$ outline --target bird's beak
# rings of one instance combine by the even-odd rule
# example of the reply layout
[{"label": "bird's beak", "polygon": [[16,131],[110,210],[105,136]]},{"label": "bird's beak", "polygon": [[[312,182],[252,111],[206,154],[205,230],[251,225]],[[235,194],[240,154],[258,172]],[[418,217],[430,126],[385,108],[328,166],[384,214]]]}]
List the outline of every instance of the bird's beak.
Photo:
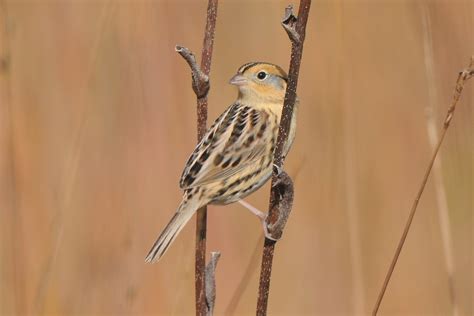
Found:
[{"label": "bird's beak", "polygon": [[231,78],[229,82],[229,83],[233,85],[240,86],[244,85],[248,82],[247,78],[240,74],[237,74]]}]

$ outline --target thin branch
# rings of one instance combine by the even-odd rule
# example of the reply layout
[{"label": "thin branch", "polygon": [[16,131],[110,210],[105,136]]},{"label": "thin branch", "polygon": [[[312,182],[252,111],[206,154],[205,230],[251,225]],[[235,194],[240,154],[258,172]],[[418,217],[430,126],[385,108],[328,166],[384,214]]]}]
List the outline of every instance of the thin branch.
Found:
[{"label": "thin branch", "polygon": [[385,292],[404,244],[416,211],[418,204],[427,182],[432,168],[437,155],[452,120],[456,106],[459,100],[463,90],[465,82],[474,76],[474,55],[470,62],[469,67],[459,73],[456,83],[453,99],[448,109],[441,134],[441,136],[434,150],[434,152],[429,163],[418,192],[414,201],[402,235],[389,268],[375,305],[373,311],[372,315],[376,315],[378,311]]},{"label": "thin branch", "polygon": [[221,255],[220,252],[211,252],[211,257],[210,261],[206,267],[205,272],[206,295],[207,315],[212,316],[214,310],[216,295],[216,291],[215,272],[217,265],[219,259]]},{"label": "thin branch", "polygon": [[[287,32],[292,43],[291,56],[288,78],[288,85],[286,91],[284,103],[275,153],[274,156],[274,163],[279,169],[283,164],[284,158],[282,154],[284,145],[288,137],[294,105],[296,100],[296,90],[297,86],[305,36],[305,32],[311,1],[312,0],[301,0],[297,19],[293,14],[292,5],[288,6],[285,10],[285,16],[282,22],[282,25]],[[276,180],[275,175],[275,172],[272,181]]]},{"label": "thin branch", "polygon": [[[459,316],[459,306],[456,295],[454,282],[455,268],[455,262],[453,252],[453,248],[451,226],[449,216],[449,210],[446,189],[441,168],[442,164],[442,158],[439,153],[433,167],[433,179],[439,219],[439,223],[447,275],[448,277],[448,290],[452,311],[451,316]],[[438,139],[438,131],[435,114],[435,108],[438,98],[436,88],[436,77],[433,72],[435,66],[433,52],[433,45],[431,21],[428,4],[419,2],[419,6],[421,11],[423,34],[423,47],[426,77],[427,81],[427,89],[429,101],[426,107],[427,129],[428,139],[430,144],[431,150],[435,150]]]},{"label": "thin branch", "polygon": [[[266,222],[268,231],[278,240],[281,236],[285,224],[291,211],[293,196],[293,186],[291,180],[285,173],[280,171],[284,161],[283,152],[284,145],[287,141],[290,128],[294,105],[296,101],[296,91],[300,67],[305,36],[305,31],[311,3],[311,0],[300,0],[298,17],[294,16],[292,6],[288,6],[285,11],[285,15],[281,24],[288,34],[292,45],[288,84],[286,91],[282,114],[274,157],[275,170],[272,179],[269,213]],[[267,309],[274,249],[276,241],[265,238],[262,260],[257,308],[257,315],[266,315]]]},{"label": "thin branch", "polygon": [[[176,46],[176,50],[188,63],[192,72],[192,86],[197,98],[197,127],[198,141],[200,141],[206,131],[207,113],[208,104],[207,95],[210,87],[209,78],[213,48],[217,11],[218,0],[208,0],[207,17],[201,59],[201,67],[197,65],[194,54],[187,48]],[[205,274],[206,237],[207,227],[207,207],[202,207],[197,211],[196,222],[195,268],[196,315],[203,316],[207,314]]]}]

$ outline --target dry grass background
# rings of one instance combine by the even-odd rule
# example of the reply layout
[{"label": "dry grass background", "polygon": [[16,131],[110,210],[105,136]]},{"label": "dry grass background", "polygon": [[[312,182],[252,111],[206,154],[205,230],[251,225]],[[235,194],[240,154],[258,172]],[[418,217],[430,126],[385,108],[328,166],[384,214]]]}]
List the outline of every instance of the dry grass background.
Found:
[{"label": "dry grass background", "polygon": [[[205,18],[206,1],[24,1],[2,0],[1,50],[9,56],[9,66],[0,75],[0,315],[175,315],[194,313],[194,226],[189,224],[160,264],[144,265],[144,256],[178,204],[181,193],[177,184],[184,163],[195,144],[195,101],[186,64],[173,50],[178,43],[200,52]],[[432,107],[437,127],[441,126],[458,71],[464,68],[474,50],[474,5],[472,1],[347,1],[314,1],[309,19],[298,92],[301,99],[297,139],[284,167],[295,180],[295,204],[282,241],[277,245],[269,307],[270,315],[361,315],[370,313],[431,152],[427,128],[426,108]],[[431,180],[423,197],[411,231],[380,310],[380,315],[451,315],[452,310],[443,238],[440,232],[439,193]],[[242,63],[264,59],[288,67],[290,46],[279,22],[288,1],[227,1],[220,2],[212,71],[209,115],[212,120],[234,99],[237,91],[226,82]],[[447,203],[452,252],[454,296],[460,315],[473,315],[473,143],[473,82],[468,83],[441,151],[440,180]],[[262,240],[260,223],[238,204],[225,207],[209,207],[208,250],[221,250],[222,257],[217,270],[217,314],[254,315]],[[267,206],[268,186],[247,200],[262,209]]]}]

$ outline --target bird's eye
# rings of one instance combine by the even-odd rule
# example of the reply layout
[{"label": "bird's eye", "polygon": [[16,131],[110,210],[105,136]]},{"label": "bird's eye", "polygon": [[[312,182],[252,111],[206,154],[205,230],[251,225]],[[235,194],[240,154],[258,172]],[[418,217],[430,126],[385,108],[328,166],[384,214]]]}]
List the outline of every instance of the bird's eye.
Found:
[{"label": "bird's eye", "polygon": [[260,71],[259,73],[258,71],[257,77],[259,80],[263,80],[267,77],[267,73],[264,71]]}]

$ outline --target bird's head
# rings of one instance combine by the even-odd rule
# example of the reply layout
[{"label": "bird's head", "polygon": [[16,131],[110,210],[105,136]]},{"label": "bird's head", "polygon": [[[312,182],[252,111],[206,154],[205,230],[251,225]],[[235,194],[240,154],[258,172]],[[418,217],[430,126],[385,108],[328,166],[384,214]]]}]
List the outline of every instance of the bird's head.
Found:
[{"label": "bird's head", "polygon": [[239,99],[246,101],[258,101],[283,103],[288,77],[284,70],[280,67],[271,63],[259,62],[253,62],[242,65],[238,70],[237,74],[231,78],[230,83],[237,86],[239,90]]}]

